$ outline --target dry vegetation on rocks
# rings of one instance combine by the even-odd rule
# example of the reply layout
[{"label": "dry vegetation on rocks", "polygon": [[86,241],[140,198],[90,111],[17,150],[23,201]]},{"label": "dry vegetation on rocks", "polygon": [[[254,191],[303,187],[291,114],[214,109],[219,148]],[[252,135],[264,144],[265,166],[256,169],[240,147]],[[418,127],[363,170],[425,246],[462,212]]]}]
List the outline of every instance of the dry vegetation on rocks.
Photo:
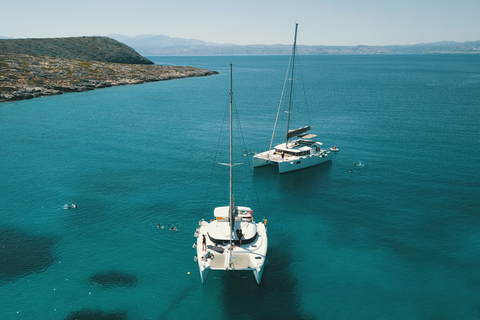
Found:
[{"label": "dry vegetation on rocks", "polygon": [[190,77],[206,76],[215,74],[218,72],[190,67],[130,64],[124,64],[50,57],[46,56],[35,56],[20,54],[14,55],[0,55],[0,102],[5,101],[28,99],[41,96],[53,95],[68,92],[78,92],[100,88],[123,85]]},{"label": "dry vegetation on rocks", "polygon": [[151,61],[139,55],[136,51],[124,44],[106,37],[76,37],[74,38],[27,39],[16,39],[0,40],[0,102],[27,99],[70,92],[78,92],[108,87],[190,77],[207,76],[218,72],[190,67],[152,65]]}]

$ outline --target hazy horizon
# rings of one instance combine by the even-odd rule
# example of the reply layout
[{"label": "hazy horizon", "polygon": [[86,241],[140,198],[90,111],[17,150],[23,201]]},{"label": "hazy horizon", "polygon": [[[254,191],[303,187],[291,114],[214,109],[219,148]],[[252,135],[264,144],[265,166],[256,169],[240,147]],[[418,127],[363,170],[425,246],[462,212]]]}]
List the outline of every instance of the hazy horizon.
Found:
[{"label": "hazy horizon", "polygon": [[366,45],[370,46],[407,45],[445,41],[463,42],[480,40],[480,29],[475,27],[480,19],[480,0],[439,1],[423,0],[400,2],[396,1],[364,0],[323,1],[301,0],[297,2],[265,0],[260,2],[249,0],[238,3],[215,0],[200,2],[190,0],[166,1],[139,0],[135,2],[105,0],[87,1],[65,4],[52,0],[46,0],[40,5],[32,0],[3,3],[0,24],[0,35],[11,38],[42,38],[88,36],[118,34],[131,37],[145,35],[165,35],[172,38],[193,39],[221,44],[256,45],[292,44],[295,22],[299,22],[298,45],[350,46]]},{"label": "hazy horizon", "polygon": [[[196,41],[200,41],[209,44],[224,46],[232,45],[235,46],[289,46],[293,45],[290,43],[262,44],[264,43],[250,44],[222,43],[207,42],[201,39],[186,38],[176,37],[171,37],[166,35],[154,34],[145,34],[133,36],[128,36],[121,34],[111,34],[107,35],[92,35],[90,36],[109,37],[115,39],[115,37],[123,37],[131,39],[143,37],[167,37],[171,39],[176,39]],[[475,40],[458,41],[448,40],[441,40],[433,42],[414,43],[404,44],[375,45],[366,45],[362,44],[352,45],[336,45],[314,44],[315,45],[297,44],[300,46],[317,46],[321,47],[323,46],[330,47],[328,46],[337,47],[345,47],[368,46],[372,47],[379,46],[377,47],[388,46],[402,46],[435,44],[438,43],[456,43],[475,42],[480,41],[480,39]],[[83,36],[72,36],[50,37],[20,37],[22,38],[6,37],[0,34],[0,39],[39,39],[60,38],[79,37]]]}]

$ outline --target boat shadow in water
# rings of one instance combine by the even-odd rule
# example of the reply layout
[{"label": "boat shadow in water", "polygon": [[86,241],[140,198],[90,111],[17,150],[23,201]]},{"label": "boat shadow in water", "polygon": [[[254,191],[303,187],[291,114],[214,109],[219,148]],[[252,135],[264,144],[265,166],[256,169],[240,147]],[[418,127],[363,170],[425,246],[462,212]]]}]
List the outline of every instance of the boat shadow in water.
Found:
[{"label": "boat shadow in water", "polygon": [[64,320],[81,320],[85,319],[85,320],[89,319],[100,320],[127,320],[129,319],[126,312],[122,311],[106,312],[101,310],[95,309],[85,309],[71,312]]},{"label": "boat shadow in water", "polygon": [[[223,297],[222,308],[223,319],[317,319],[313,315],[303,312],[300,308],[302,295],[298,291],[296,278],[292,276],[294,273],[288,259],[286,259],[284,250],[286,243],[279,242],[269,250],[261,285],[257,285],[250,272],[229,272],[221,274],[220,280],[223,293],[219,295]],[[239,306],[250,306],[247,308],[239,308]],[[218,282],[215,287],[218,291]]]},{"label": "boat shadow in water", "polygon": [[278,169],[274,166],[268,166],[256,169],[254,173],[255,182],[258,190],[270,190],[275,182],[276,184],[275,192],[285,193],[291,195],[310,193],[317,188],[330,179],[333,164],[330,160],[329,162],[313,167],[308,168],[283,174],[278,174]]}]

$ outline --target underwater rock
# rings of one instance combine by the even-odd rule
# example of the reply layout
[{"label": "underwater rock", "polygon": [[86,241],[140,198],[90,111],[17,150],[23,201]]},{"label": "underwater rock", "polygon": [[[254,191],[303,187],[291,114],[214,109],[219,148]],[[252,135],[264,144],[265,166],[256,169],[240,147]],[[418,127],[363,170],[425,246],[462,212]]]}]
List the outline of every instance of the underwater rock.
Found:
[{"label": "underwater rock", "polygon": [[90,309],[86,309],[84,310],[76,311],[69,314],[64,320],[127,320],[128,318],[125,312],[119,311],[108,313],[100,310]]},{"label": "underwater rock", "polygon": [[138,281],[135,275],[128,273],[113,270],[105,272],[95,274],[88,278],[91,284],[99,286],[103,288],[126,287],[132,287],[137,285]]},{"label": "underwater rock", "polygon": [[0,285],[35,272],[41,272],[53,264],[54,260],[53,250],[57,241],[53,237],[41,236],[30,234],[15,228],[6,228],[0,227],[0,259],[1,263],[0,272]]}]

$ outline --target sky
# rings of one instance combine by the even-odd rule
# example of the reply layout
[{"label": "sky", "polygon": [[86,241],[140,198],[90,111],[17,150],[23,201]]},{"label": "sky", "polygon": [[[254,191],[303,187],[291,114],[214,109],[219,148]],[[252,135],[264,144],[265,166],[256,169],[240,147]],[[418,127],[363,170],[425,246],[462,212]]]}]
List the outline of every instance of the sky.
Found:
[{"label": "sky", "polygon": [[299,22],[298,45],[334,45],[345,46],[368,45],[400,45],[448,41],[466,42],[480,40],[480,0],[271,0],[134,0],[89,0],[75,1],[53,0],[4,0],[0,7],[0,36],[15,38],[38,38],[84,36],[119,34],[127,36],[148,35],[162,35],[224,44],[229,43],[241,45],[252,44],[292,44],[294,24]]}]

